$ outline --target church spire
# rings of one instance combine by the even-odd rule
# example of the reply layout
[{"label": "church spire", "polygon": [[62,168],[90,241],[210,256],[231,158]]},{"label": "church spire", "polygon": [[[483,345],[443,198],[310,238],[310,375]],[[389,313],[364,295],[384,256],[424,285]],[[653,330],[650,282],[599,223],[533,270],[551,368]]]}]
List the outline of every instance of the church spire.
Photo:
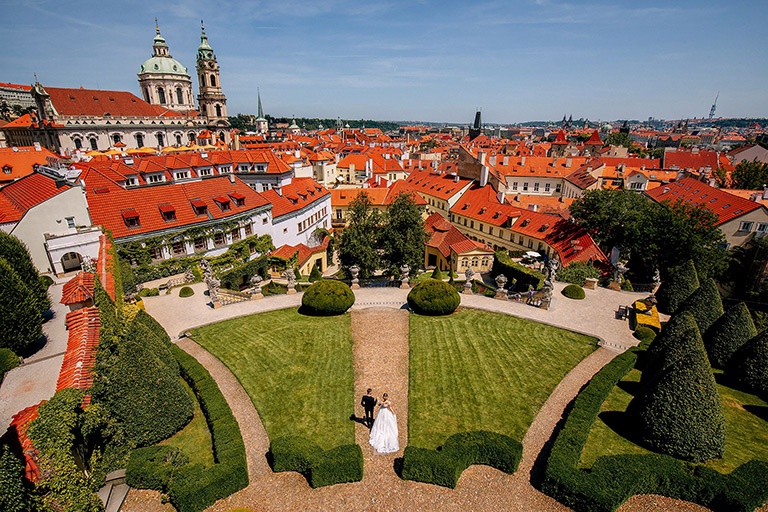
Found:
[{"label": "church spire", "polygon": [[264,118],[262,104],[260,96],[260,91],[258,87],[257,89],[258,106],[257,109],[257,120],[265,119]]}]

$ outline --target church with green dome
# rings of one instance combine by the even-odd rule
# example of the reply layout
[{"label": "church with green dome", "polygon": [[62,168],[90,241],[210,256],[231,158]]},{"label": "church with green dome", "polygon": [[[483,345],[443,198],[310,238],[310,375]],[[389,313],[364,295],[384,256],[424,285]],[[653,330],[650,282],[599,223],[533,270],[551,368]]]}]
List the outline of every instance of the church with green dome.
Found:
[{"label": "church with green dome", "polygon": [[168,46],[165,39],[160,32],[159,26],[156,25],[156,33],[153,43],[153,55],[141,65],[138,75],[139,82],[143,99],[149,103],[166,107],[169,109],[182,112],[195,110],[194,99],[192,89],[192,82],[187,68],[171,56]]}]

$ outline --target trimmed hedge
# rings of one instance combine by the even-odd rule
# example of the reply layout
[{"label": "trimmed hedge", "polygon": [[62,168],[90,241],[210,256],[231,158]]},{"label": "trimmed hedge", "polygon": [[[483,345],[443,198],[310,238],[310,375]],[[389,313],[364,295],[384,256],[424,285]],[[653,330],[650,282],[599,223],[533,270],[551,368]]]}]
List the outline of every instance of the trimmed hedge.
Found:
[{"label": "trimmed hedge", "polygon": [[29,499],[28,492],[24,484],[24,465],[11,451],[8,447],[4,445],[0,447],[0,510],[7,512],[26,512],[31,510]]},{"label": "trimmed hedge", "polygon": [[652,342],[656,337],[656,332],[652,329],[648,327],[640,325],[636,328],[633,334],[634,337],[642,342]]},{"label": "trimmed hedge", "polygon": [[722,301],[714,279],[709,278],[703,281],[700,286],[680,307],[678,311],[689,311],[693,314],[702,336],[724,313]]},{"label": "trimmed hedge", "polygon": [[310,486],[314,488],[342,483],[361,481],[363,477],[363,455],[360,446],[356,444],[342,445],[329,450],[325,451],[312,441],[300,436],[285,436],[274,439],[271,443],[268,456],[273,472],[297,471],[306,477]]},{"label": "trimmed hedge", "polygon": [[313,265],[309,276],[308,279],[309,282],[313,283],[322,279],[322,274],[319,269],[317,265]]},{"label": "trimmed hedge", "polygon": [[728,309],[712,326],[705,334],[705,345],[712,367],[725,368],[732,355],[749,340],[757,336],[757,330],[747,307],[743,302],[739,302]]},{"label": "trimmed hedge", "polygon": [[0,312],[0,331],[2,335],[0,339],[0,347],[8,348],[17,353],[23,353],[34,345],[43,336],[40,300],[12,265],[0,256]]},{"label": "trimmed hedge", "polygon": [[155,446],[133,451],[125,476],[130,486],[163,490],[167,492],[171,502],[179,512],[197,512],[205,509],[217,501],[234,493],[248,485],[248,471],[244,445],[238,424],[221,392],[210,374],[193,357],[174,345],[171,350],[179,365],[182,377],[186,380],[197,396],[211,433],[215,465],[209,468],[204,468],[198,465],[181,465],[174,474],[173,468],[178,460],[173,454],[173,448]]},{"label": "trimmed hedge", "polygon": [[194,291],[191,287],[187,286],[185,286],[181,288],[179,292],[179,296],[180,298],[184,298],[189,297],[194,295]]},{"label": "trimmed hedge", "polygon": [[728,376],[742,388],[753,392],[765,400],[768,400],[768,329],[751,340],[747,342],[734,353],[728,365],[726,372]]},{"label": "trimmed hedge", "polygon": [[580,300],[585,298],[585,293],[584,289],[580,286],[576,284],[570,284],[563,288],[561,293],[566,297],[571,299]]},{"label": "trimmed hedge", "polygon": [[137,297],[148,297],[159,296],[159,289],[157,288],[143,288],[137,293]]},{"label": "trimmed hedge", "polygon": [[355,299],[355,295],[347,284],[341,281],[322,279],[312,284],[302,295],[302,313],[318,316],[331,316],[340,315],[346,312],[354,303]]},{"label": "trimmed hedge", "polygon": [[54,284],[54,281],[50,276],[46,275],[39,275],[39,280],[41,284],[46,290],[53,284]]},{"label": "trimmed hedge", "polygon": [[699,281],[693,260],[689,260],[681,265],[670,270],[667,279],[664,280],[655,295],[658,301],[658,307],[659,311],[669,314],[675,314],[686,299],[692,295],[699,287]]},{"label": "trimmed hedge", "polygon": [[417,284],[409,293],[407,297],[407,301],[410,308],[418,314],[430,316],[450,315],[459,305],[461,301],[460,296],[455,287],[445,282],[432,279],[427,279]]},{"label": "trimmed hedge", "polygon": [[582,262],[576,261],[558,270],[556,277],[557,281],[575,284],[583,287],[586,283],[587,278],[600,278],[600,271],[590,262]]},{"label": "trimmed hedge", "polygon": [[509,285],[509,289],[520,292],[527,292],[531,285],[536,291],[543,287],[546,276],[542,273],[531,269],[513,261],[505,252],[500,251],[495,253],[494,261],[491,272],[493,278],[500,274],[504,274],[508,279]]},{"label": "trimmed hedge", "polygon": [[644,385],[654,380],[672,365],[688,358],[690,345],[689,340],[699,335],[697,326],[693,317],[689,312],[684,312],[670,318],[659,336],[651,343],[646,355],[649,362],[648,367],[644,369],[641,380]]},{"label": "trimmed hedge", "polygon": [[718,511],[752,511],[768,500],[768,488],[765,484],[765,476],[768,472],[768,462],[752,461],[741,466],[728,475],[680,461],[666,455],[624,455],[600,457],[589,471],[578,469],[578,463],[590,430],[607,396],[622,377],[632,369],[642,351],[635,347],[620,355],[598,372],[578,395],[562,429],[557,433],[546,466],[541,491],[577,511],[613,511],[634,494],[658,494],[697,503]]},{"label": "trimmed hedge", "polygon": [[410,445],[405,448],[403,462],[402,479],[423,482],[450,488],[455,488],[463,471],[473,464],[487,465],[509,474],[515,473],[522,456],[522,444],[508,436],[488,431],[472,431],[451,435],[438,450],[431,450]]},{"label": "trimmed hedge", "polygon": [[439,266],[436,266],[433,271],[431,275],[431,279],[442,280],[443,276]]}]

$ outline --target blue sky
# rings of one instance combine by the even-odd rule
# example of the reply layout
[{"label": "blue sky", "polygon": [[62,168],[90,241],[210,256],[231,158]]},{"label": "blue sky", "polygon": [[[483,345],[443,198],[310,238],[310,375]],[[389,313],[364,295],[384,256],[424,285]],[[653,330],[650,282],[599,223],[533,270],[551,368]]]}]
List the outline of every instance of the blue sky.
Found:
[{"label": "blue sky", "polygon": [[151,55],[155,16],[174,56],[193,72],[202,18],[221,67],[221,78],[230,114],[256,112],[256,90],[260,88],[265,112],[273,115],[363,119],[471,122],[476,108],[482,108],[484,122],[507,123],[561,118],[565,114],[596,120],[704,117],[719,90],[717,114],[729,117],[768,117],[768,62],[764,57],[768,42],[768,1],[762,0],[725,2],[709,0],[622,1],[492,0],[487,1],[289,0],[252,1],[208,0],[119,1],[0,0],[0,81],[30,84],[36,72],[42,85],[124,90],[139,94],[136,74],[141,63]]}]

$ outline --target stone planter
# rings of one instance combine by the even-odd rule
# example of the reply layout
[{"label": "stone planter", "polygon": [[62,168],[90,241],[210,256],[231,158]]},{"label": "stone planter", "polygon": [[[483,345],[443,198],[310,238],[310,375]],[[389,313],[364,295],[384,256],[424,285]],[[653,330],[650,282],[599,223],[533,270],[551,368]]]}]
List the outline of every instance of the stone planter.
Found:
[{"label": "stone planter", "polygon": [[585,284],[583,288],[587,289],[594,290],[597,288],[598,279],[594,278],[587,278]]}]

